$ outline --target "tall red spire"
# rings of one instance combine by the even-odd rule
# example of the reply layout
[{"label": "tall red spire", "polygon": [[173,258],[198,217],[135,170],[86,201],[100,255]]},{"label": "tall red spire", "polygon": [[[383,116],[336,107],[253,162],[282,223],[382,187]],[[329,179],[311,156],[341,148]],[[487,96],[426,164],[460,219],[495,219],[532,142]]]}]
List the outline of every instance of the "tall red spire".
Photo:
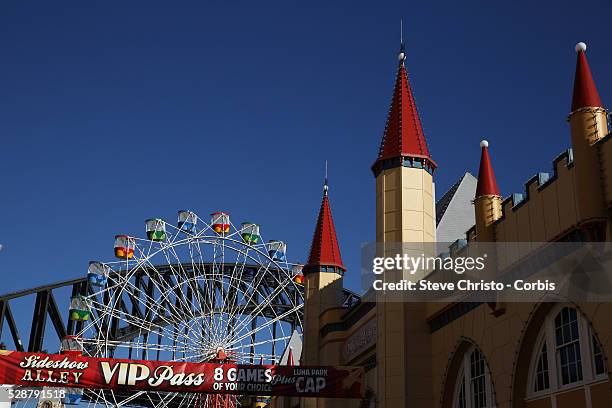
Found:
[{"label": "tall red spire", "polygon": [[574,83],[573,95],[571,111],[573,112],[579,109],[587,107],[603,107],[602,103],[592,76],[586,56],[586,44],[582,42],[576,44],[575,49],[577,53],[577,60]]},{"label": "tall red spire", "polygon": [[405,59],[404,47],[402,43],[399,55],[399,61],[391,105],[388,116],[377,159],[372,168],[376,175],[382,162],[392,159],[399,158],[398,165],[407,158],[415,159],[419,162],[424,164],[433,171],[436,166],[430,155],[412,91],[410,85],[404,63]]},{"label": "tall red spire", "polygon": [[492,166],[488,150],[488,142],[484,139],[480,144],[482,150],[478,178],[476,193],[476,198],[488,195],[493,195],[500,196],[500,194]]},{"label": "tall red spire", "polygon": [[304,273],[320,270],[321,265],[322,266],[339,268],[343,273],[346,269],[343,264],[337,239],[328,197],[327,179],[324,186],[324,193],[313,238],[308,261],[304,268]]}]

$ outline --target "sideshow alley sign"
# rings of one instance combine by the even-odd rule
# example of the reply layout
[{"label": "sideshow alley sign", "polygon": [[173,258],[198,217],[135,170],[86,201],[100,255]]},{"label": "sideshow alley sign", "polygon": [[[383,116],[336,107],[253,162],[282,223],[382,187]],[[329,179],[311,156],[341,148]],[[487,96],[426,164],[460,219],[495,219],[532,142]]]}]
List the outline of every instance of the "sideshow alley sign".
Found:
[{"label": "sideshow alley sign", "polygon": [[361,398],[363,369],[358,367],[253,365],[153,361],[147,360],[108,359],[69,355],[61,355],[0,350],[0,384],[9,384],[34,387],[46,386],[55,387],[134,390],[220,394],[342,398]]}]

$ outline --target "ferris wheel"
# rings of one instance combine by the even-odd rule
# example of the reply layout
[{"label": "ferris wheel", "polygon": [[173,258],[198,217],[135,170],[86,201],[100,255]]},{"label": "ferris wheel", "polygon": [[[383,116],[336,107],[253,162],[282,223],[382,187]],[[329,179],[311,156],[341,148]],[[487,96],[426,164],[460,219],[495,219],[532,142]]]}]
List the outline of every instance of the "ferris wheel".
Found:
[{"label": "ferris wheel", "polygon": [[[263,241],[259,225],[249,222],[235,226],[226,212],[215,212],[205,221],[192,211],[181,210],[176,225],[158,218],[146,220],[144,237],[121,235],[115,237],[114,254],[117,259],[111,262],[89,262],[87,284],[81,293],[73,293],[70,308],[70,319],[74,327],[73,348],[78,346],[86,356],[188,362],[227,362],[247,364],[277,364],[292,337],[300,334],[302,329],[303,281],[300,265],[287,263],[285,243],[277,240]],[[106,407],[139,406],[197,407],[203,408],[240,406],[240,398],[229,396],[184,394],[147,391],[124,393],[111,390],[86,390],[82,396],[74,389],[71,402]],[[70,344],[63,344],[63,350],[70,349]]]}]

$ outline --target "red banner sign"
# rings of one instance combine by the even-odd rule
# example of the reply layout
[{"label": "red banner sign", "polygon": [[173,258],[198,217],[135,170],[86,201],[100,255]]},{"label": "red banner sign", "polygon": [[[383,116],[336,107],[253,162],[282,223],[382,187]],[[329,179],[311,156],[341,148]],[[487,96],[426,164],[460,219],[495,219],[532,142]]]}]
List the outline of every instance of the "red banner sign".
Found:
[{"label": "red banner sign", "polygon": [[152,391],[247,395],[343,398],[361,398],[363,369],[356,367],[253,365],[151,361],[145,360],[110,359],[92,358],[73,355],[30,353],[0,350],[0,384],[10,384],[33,387],[45,386],[56,387]]}]

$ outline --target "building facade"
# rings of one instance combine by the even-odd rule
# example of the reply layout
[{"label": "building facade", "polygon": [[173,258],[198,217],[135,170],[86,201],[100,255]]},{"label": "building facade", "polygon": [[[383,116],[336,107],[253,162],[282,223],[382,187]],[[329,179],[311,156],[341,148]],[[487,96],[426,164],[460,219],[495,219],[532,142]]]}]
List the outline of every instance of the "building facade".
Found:
[{"label": "building facade", "polygon": [[[497,407],[502,408],[553,408],[612,407],[612,394],[608,358],[612,345],[612,303],[402,303],[376,302],[366,294],[360,304],[350,308],[343,307],[339,302],[345,268],[342,262],[326,186],[308,263],[305,268],[305,318],[303,364],[365,366],[365,400],[306,399],[300,402],[302,407],[467,408]],[[553,160],[553,174],[539,173],[526,182],[525,193],[503,198],[497,184],[487,141],[481,143],[481,159],[475,195],[462,205],[472,208],[474,225],[466,232],[462,246],[480,242],[525,242],[612,241],[612,143],[608,128],[607,113],[601,101],[586,58],[586,44],[576,45],[577,61],[572,102],[568,118],[572,147]],[[436,242],[436,208],[434,178],[437,165],[430,155],[406,71],[403,46],[400,53],[392,101],[378,155],[372,167],[375,180],[376,218],[376,242]],[[439,205],[449,205],[450,198]]]}]

